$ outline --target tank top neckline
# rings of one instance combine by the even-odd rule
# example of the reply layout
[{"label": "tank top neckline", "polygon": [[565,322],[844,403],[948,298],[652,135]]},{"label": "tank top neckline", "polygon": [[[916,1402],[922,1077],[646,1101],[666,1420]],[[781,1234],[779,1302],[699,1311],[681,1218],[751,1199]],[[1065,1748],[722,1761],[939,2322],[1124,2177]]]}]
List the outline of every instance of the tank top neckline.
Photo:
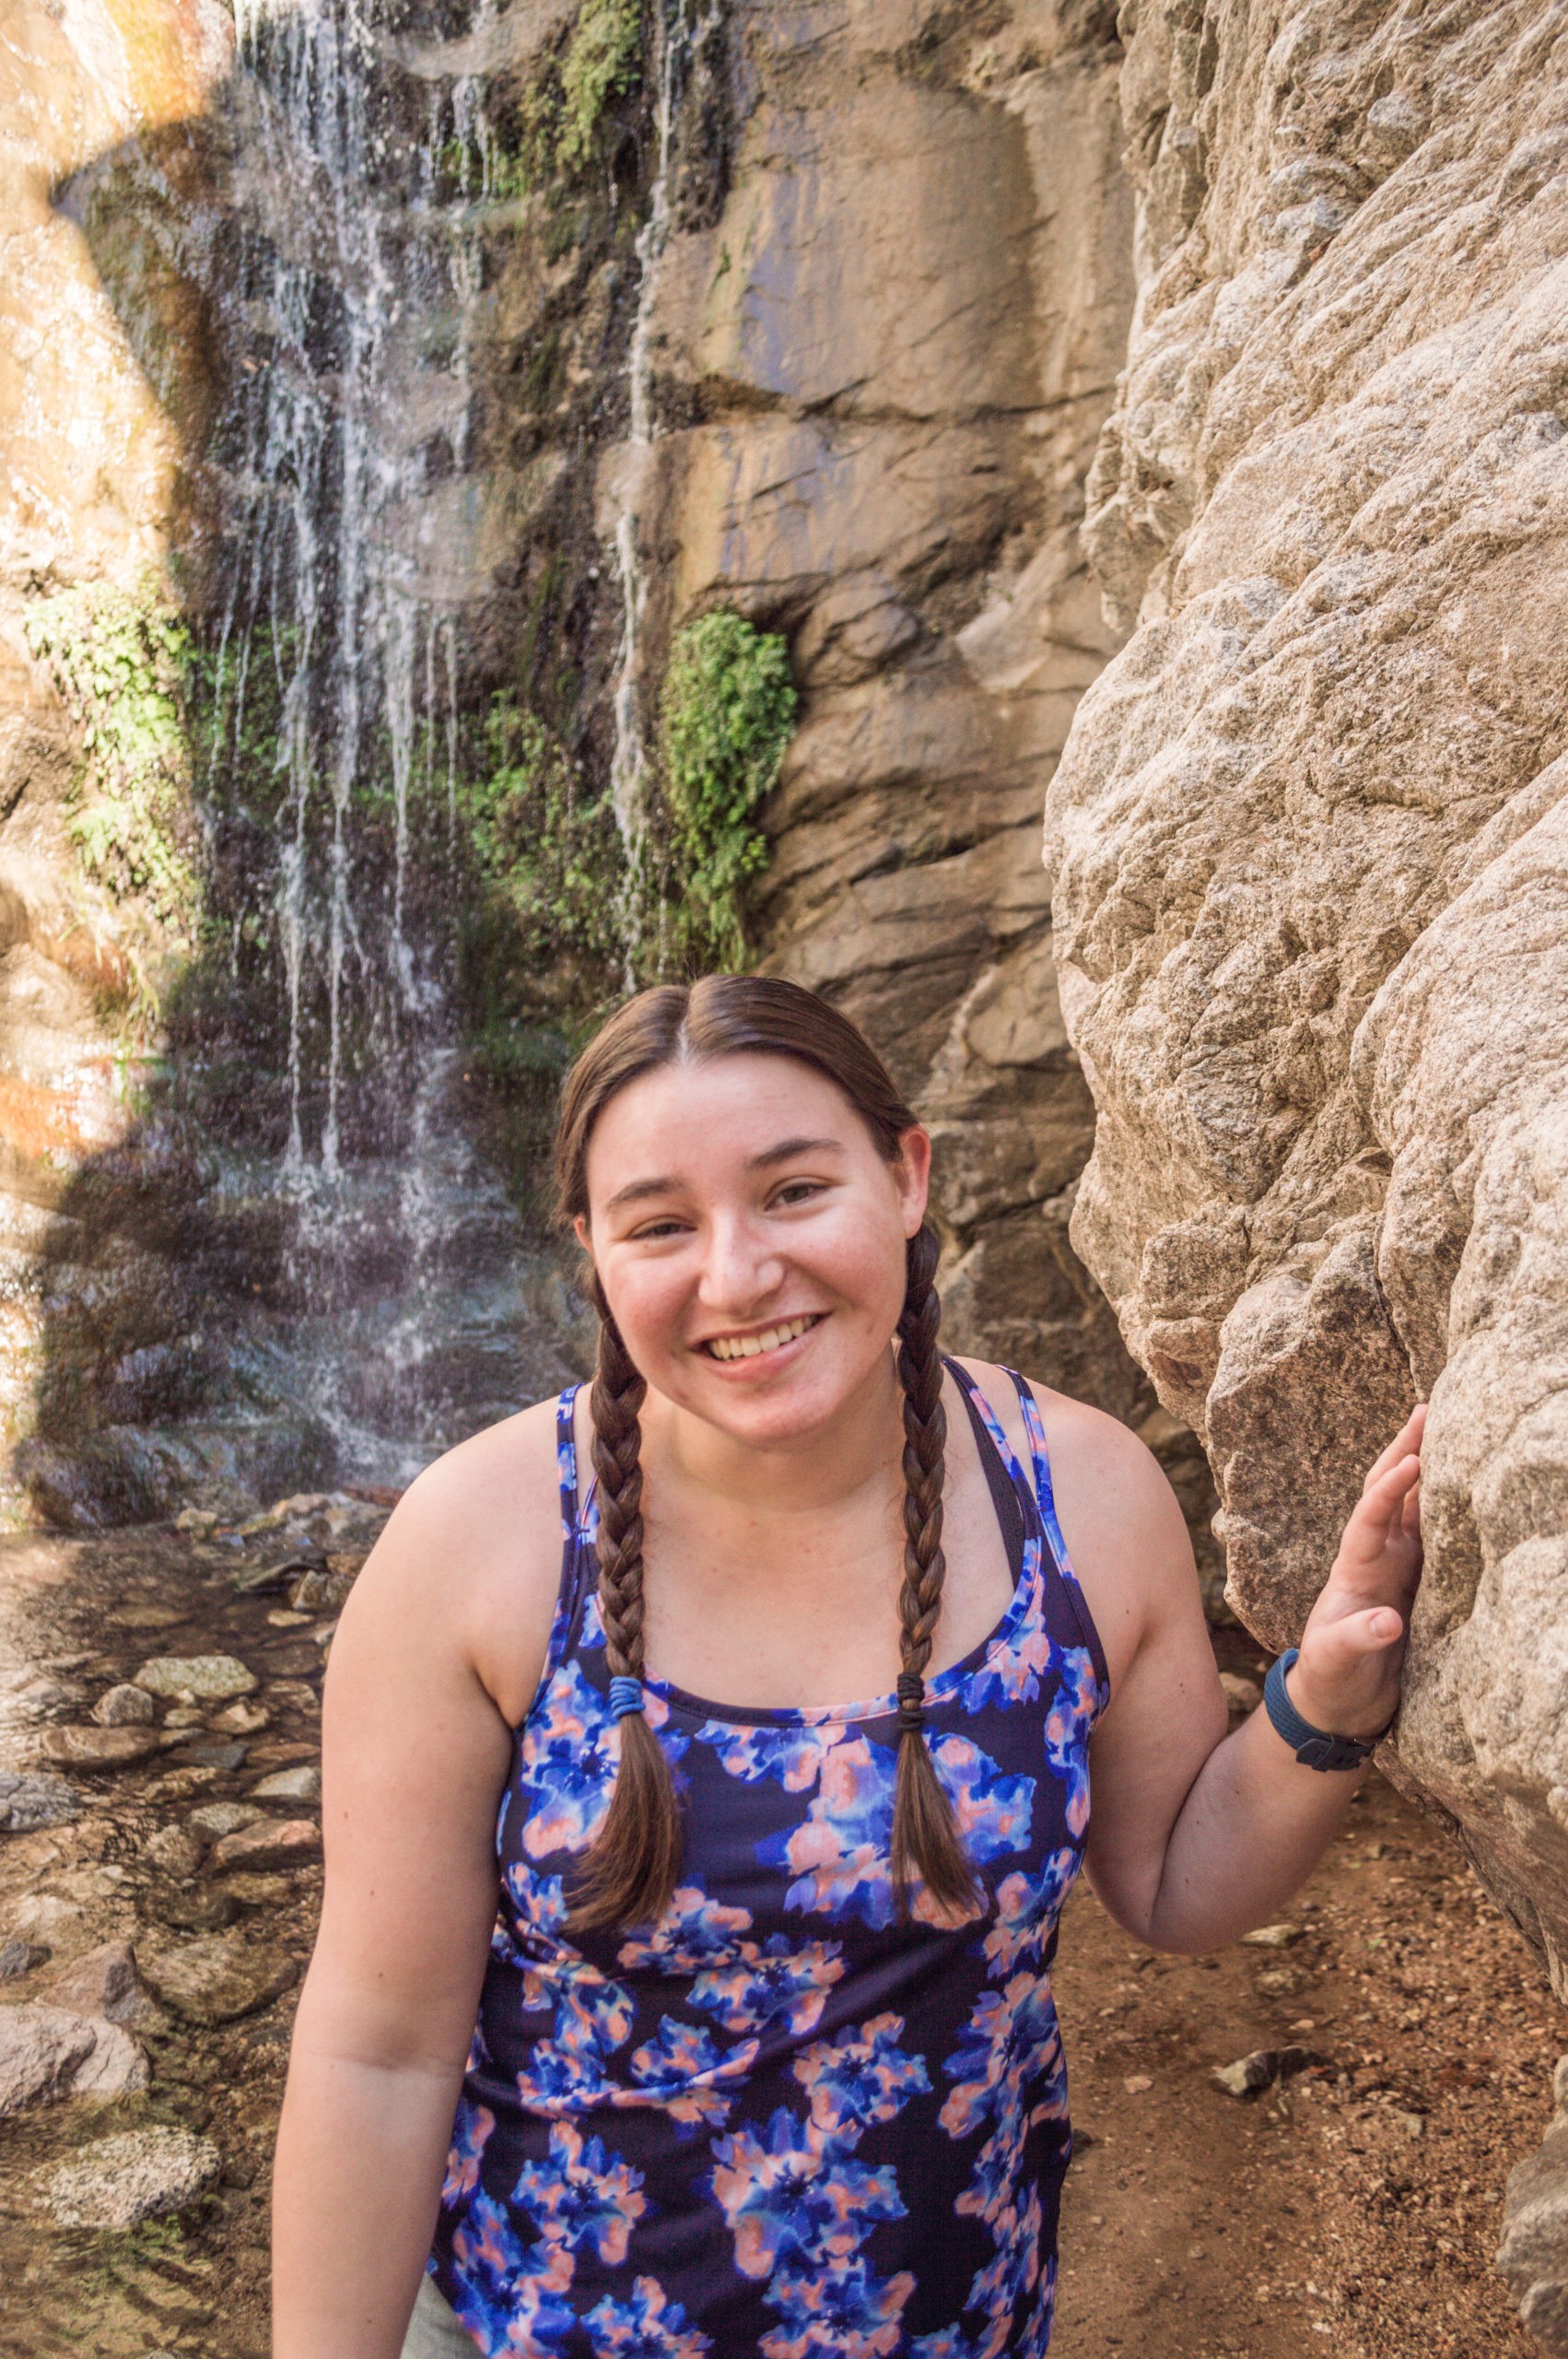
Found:
[{"label": "tank top neckline", "polygon": [[[944,1354],[943,1362],[975,1414],[977,1444],[989,1443],[1016,1496],[1024,1522],[1022,1558],[1008,1605],[985,1637],[963,1657],[926,1680],[927,1709],[961,1700],[965,1684],[995,1653],[1005,1652],[1031,1614],[1044,1574],[1043,1555],[1050,1555],[1105,1692],[1110,1686],[1103,1644],[1071,1562],[1056,1519],[1048,1460],[1036,1404],[1024,1378],[1008,1368],[1024,1414],[1035,1481],[1024,1474],[1002,1426],[978,1386],[961,1365]],[[598,1579],[592,1542],[597,1521],[591,1493],[579,1506],[573,1410],[579,1385],[563,1390],[558,1402],[559,1471],[565,1547],[556,1634],[539,1694],[544,1693],[549,1672],[573,1644]],[[714,1701],[646,1672],[643,1684],[668,1712],[683,1719],[743,1727],[837,1728],[895,1718],[899,1703],[893,1694],[830,1705],[761,1707]]]}]

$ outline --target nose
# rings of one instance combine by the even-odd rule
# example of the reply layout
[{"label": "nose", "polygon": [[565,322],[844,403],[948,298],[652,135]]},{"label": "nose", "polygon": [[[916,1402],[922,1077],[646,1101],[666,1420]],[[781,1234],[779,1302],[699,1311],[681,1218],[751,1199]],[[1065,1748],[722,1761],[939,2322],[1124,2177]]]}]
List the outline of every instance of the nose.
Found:
[{"label": "nose", "polygon": [[740,1212],[718,1215],[709,1227],[697,1294],[705,1312],[745,1321],[779,1288],[785,1272],[782,1259],[766,1229]]}]

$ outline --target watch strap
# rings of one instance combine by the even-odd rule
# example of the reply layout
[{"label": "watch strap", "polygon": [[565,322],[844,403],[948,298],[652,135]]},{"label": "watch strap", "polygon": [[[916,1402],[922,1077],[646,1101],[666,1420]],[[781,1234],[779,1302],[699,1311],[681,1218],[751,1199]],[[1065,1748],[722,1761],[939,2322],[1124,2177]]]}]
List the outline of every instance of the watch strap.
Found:
[{"label": "watch strap", "polygon": [[1305,1719],[1291,1703],[1285,1677],[1299,1657],[1299,1649],[1292,1648],[1275,1661],[1267,1675],[1263,1700],[1271,1724],[1301,1765],[1320,1771],[1346,1771],[1361,1767],[1393,1725],[1392,1720],[1375,1736],[1363,1739],[1326,1732]]}]

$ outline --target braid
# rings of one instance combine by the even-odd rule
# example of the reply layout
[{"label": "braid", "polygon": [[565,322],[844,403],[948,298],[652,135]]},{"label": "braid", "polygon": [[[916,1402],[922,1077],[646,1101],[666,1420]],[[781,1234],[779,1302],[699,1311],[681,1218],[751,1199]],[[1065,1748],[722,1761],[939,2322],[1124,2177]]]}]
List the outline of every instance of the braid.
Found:
[{"label": "braid", "polygon": [[975,1873],[964,1849],[949,1800],[935,1770],[924,1734],[924,1679],[941,1609],[945,1567],[942,1538],[946,1416],[942,1398],[942,1368],[937,1341],[942,1306],[933,1281],[941,1248],[928,1224],[908,1243],[906,1306],[899,1320],[897,1367],[904,1393],[905,1572],[900,1596],[902,1672],[897,1683],[899,1735],[892,1846],[892,1871],[904,1907],[911,1876],[918,1876],[939,1907],[954,1917],[972,1912],[978,1897]]},{"label": "braid", "polygon": [[[598,1592],[612,1675],[640,1684],[644,1674],[642,1485],[639,1414],[647,1384],[631,1359],[596,1278],[592,1294],[601,1324],[597,1367],[591,1396],[593,1465],[598,1480]],[[619,1717],[620,1760],[609,1808],[588,1855],[583,1891],[568,1921],[568,1933],[648,1921],[661,1917],[677,1883],[683,1846],[679,1805],[666,1756],[641,1708]]]}]

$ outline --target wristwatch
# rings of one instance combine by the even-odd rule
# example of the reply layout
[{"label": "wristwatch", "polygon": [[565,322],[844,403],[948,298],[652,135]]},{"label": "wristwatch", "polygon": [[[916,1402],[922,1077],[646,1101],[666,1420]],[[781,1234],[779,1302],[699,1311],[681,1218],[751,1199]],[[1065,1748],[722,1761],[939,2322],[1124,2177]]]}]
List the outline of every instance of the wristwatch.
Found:
[{"label": "wristwatch", "polygon": [[1394,1725],[1392,1718],[1379,1732],[1365,1739],[1325,1732],[1305,1720],[1293,1706],[1286,1686],[1286,1675],[1300,1655],[1294,1647],[1275,1661],[1268,1672],[1264,1694],[1265,1706],[1271,1724],[1303,1766],[1320,1771],[1342,1771],[1360,1768]]}]

